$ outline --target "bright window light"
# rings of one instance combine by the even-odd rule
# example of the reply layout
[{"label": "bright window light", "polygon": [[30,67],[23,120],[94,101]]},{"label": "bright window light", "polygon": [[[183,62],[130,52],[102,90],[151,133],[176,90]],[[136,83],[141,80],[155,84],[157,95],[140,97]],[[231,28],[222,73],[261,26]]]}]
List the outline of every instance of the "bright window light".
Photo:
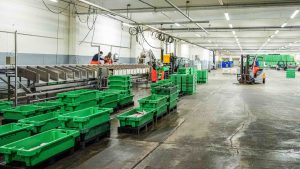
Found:
[{"label": "bright window light", "polygon": [[231,24],[228,25],[230,26],[228,27],[233,28],[233,25]]},{"label": "bright window light", "polygon": [[226,20],[228,20],[229,22],[230,18],[228,13],[224,13]]},{"label": "bright window light", "polygon": [[232,31],[233,35],[235,35],[237,33],[234,31]]},{"label": "bright window light", "polygon": [[291,16],[290,18],[293,19],[296,17],[299,12],[299,10],[295,10]]},{"label": "bright window light", "polygon": [[288,23],[283,23],[281,26],[282,28],[286,26],[287,24]]},{"label": "bright window light", "polygon": [[174,24],[178,27],[182,26],[178,23],[176,23]]},{"label": "bright window light", "polygon": [[279,30],[277,30],[276,29],[275,34],[278,34],[279,32]]},{"label": "bright window light", "polygon": [[270,40],[271,39],[266,40],[269,42]]},{"label": "bright window light", "polygon": [[59,1],[57,0],[51,0],[49,1],[57,3]]},{"label": "bright window light", "polygon": [[130,27],[135,27],[133,25],[126,23],[122,23],[124,27],[125,26]]}]

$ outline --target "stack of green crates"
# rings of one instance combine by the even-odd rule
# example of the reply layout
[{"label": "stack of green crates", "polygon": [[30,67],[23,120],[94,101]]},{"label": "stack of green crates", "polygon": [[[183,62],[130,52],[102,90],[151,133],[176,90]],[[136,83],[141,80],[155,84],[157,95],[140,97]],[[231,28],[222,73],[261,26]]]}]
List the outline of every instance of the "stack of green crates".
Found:
[{"label": "stack of green crates", "polygon": [[149,96],[138,100],[139,103],[141,108],[149,108],[156,109],[154,113],[154,117],[158,117],[162,115],[167,112],[168,106],[168,101],[167,103],[168,97],[169,96],[153,94]]},{"label": "stack of green crates", "polygon": [[59,99],[59,101],[63,103],[66,111],[75,111],[90,107],[93,107],[97,105],[97,99],[96,90],[80,89],[82,90],[76,90],[68,92],[61,93],[57,94],[57,96]]},{"label": "stack of green crates", "polygon": [[207,83],[208,79],[208,70],[197,70],[197,83]]},{"label": "stack of green crates", "polygon": [[61,102],[57,100],[51,100],[53,101],[49,101],[36,103],[33,105],[36,105],[40,107],[43,107],[45,110],[45,112],[52,112],[58,110],[63,110],[63,108],[64,104]]},{"label": "stack of green crates", "polygon": [[2,110],[7,109],[12,107],[12,102],[10,101],[0,101],[0,116],[2,114]]},{"label": "stack of green crates", "polygon": [[132,89],[131,76],[129,75],[112,75],[108,77],[108,83],[109,89],[107,90],[106,91],[110,93],[115,93],[118,97],[118,106],[123,106],[134,103],[133,102],[133,98],[134,96],[132,93]]},{"label": "stack of green crates", "polygon": [[189,67],[180,67],[177,69],[177,73],[180,74],[190,74],[191,72],[191,68]]},{"label": "stack of green crates", "polygon": [[131,80],[131,76],[127,75],[112,75],[108,77],[108,85],[109,89],[126,90],[130,91],[131,93],[132,85]]},{"label": "stack of green crates", "polygon": [[154,91],[156,87],[163,86],[167,86],[175,84],[171,81],[173,80],[167,79],[165,80],[161,80],[155,83],[152,83],[151,86],[151,91],[153,94],[153,90]]},{"label": "stack of green crates", "polygon": [[92,108],[88,108],[73,112],[64,114],[58,116],[58,120],[59,120],[61,124],[61,128],[66,129],[70,129],[79,131],[81,135],[80,137],[81,141],[86,141],[102,134],[106,133],[110,131],[110,113],[114,110],[110,108],[106,108],[90,107]]},{"label": "stack of green crates", "polygon": [[286,72],[286,78],[295,78],[296,76],[296,70],[294,69],[287,69]]},{"label": "stack of green crates", "polygon": [[178,92],[180,92],[182,91],[182,75],[180,74],[173,74],[169,76],[171,77],[170,78],[174,85],[175,84],[177,87]]},{"label": "stack of green crates", "polygon": [[114,108],[114,109],[118,107],[119,97],[117,94],[109,91],[97,91],[97,105],[101,108]]},{"label": "stack of green crates", "polygon": [[177,106],[178,99],[179,93],[177,89],[177,86],[175,85],[171,85],[169,86],[160,86],[155,88],[154,92],[151,93],[154,94],[167,96],[168,110],[169,111],[175,107]]},{"label": "stack of green crates", "polygon": [[184,94],[188,94],[191,95],[195,93],[196,92],[197,84],[197,77],[194,73],[194,75],[188,75],[182,76],[182,91]]}]

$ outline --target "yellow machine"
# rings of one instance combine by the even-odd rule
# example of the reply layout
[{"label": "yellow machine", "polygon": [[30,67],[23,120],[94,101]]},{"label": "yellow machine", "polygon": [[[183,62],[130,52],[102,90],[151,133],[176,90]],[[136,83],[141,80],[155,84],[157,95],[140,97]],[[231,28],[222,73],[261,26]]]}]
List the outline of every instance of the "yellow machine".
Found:
[{"label": "yellow machine", "polygon": [[164,54],[163,57],[163,64],[170,64],[171,60],[171,54]]}]

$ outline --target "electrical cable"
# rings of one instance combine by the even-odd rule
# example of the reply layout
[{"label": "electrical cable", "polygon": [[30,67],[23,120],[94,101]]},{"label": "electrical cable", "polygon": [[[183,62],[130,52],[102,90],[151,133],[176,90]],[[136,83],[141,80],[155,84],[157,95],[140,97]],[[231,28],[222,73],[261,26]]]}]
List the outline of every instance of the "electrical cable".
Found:
[{"label": "electrical cable", "polygon": [[52,8],[49,8],[47,4],[46,4],[44,0],[42,0],[43,3],[47,9],[51,12],[56,14],[60,14],[67,9],[70,5],[70,3],[67,5],[65,5],[67,6],[61,9],[63,10],[59,11],[54,11],[50,9]]}]

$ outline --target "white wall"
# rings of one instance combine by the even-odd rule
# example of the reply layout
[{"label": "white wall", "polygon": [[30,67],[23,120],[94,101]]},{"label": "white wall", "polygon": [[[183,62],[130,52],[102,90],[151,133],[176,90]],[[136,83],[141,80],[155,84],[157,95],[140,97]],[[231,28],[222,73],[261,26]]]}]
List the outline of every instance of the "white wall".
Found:
[{"label": "white wall", "polygon": [[[11,55],[14,51],[14,39],[13,34],[4,32],[6,31],[11,32],[17,30],[18,32],[17,42],[18,46],[18,53],[20,53],[20,57],[24,55],[25,56],[35,54],[39,55],[44,54],[49,54],[68,55],[68,29],[69,25],[68,18],[67,14],[59,14],[58,46],[57,43],[58,15],[50,12],[45,7],[40,0],[11,0],[7,1],[1,0],[0,7],[0,48],[1,56],[0,64],[4,64],[4,59],[3,59],[5,55]],[[28,63],[25,58],[20,58],[20,62]],[[40,64],[40,62],[34,62],[37,60],[34,59],[30,62]],[[42,58],[45,59],[56,59],[54,58]]]}]

